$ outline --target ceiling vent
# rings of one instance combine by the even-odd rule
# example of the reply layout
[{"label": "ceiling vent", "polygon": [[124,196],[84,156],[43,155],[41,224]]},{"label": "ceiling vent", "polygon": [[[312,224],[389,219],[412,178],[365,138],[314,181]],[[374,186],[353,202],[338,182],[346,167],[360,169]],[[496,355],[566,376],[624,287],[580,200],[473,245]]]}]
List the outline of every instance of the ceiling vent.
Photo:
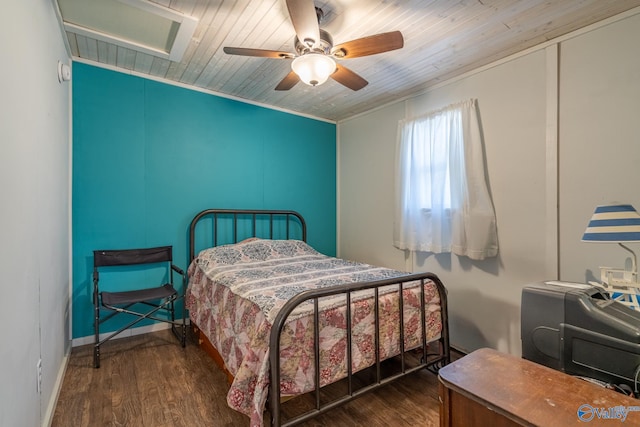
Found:
[{"label": "ceiling vent", "polygon": [[165,7],[143,0],[57,0],[66,31],[113,44],[179,63],[194,33],[198,21],[194,18],[180,13]]}]

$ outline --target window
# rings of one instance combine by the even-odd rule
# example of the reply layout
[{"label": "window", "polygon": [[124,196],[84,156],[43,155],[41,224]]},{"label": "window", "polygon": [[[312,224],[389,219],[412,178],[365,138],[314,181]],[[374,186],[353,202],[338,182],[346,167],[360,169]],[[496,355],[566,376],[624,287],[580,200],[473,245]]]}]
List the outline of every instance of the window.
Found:
[{"label": "window", "polygon": [[[432,117],[427,117],[407,123],[403,128],[403,132],[408,132],[412,134],[407,136],[407,140],[417,142],[409,151],[404,152],[411,155],[408,166],[415,171],[415,183],[424,183],[420,187],[420,191],[415,191],[416,202],[419,208],[425,211],[430,211],[434,207],[451,208],[451,190],[450,167],[447,157],[450,146],[449,130],[442,114],[437,114]],[[455,110],[452,114],[458,114]]]},{"label": "window", "polygon": [[476,259],[497,255],[497,238],[494,212],[486,184],[483,152],[477,116],[476,101],[471,99],[413,119],[399,121],[396,163],[396,212],[394,228],[394,245],[401,249],[439,253],[450,252]]}]

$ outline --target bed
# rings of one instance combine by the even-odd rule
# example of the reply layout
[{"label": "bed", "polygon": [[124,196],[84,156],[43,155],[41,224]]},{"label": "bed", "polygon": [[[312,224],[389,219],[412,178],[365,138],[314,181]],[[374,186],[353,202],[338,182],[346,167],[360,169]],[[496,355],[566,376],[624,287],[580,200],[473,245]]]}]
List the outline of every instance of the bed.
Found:
[{"label": "bed", "polygon": [[[274,426],[288,426],[300,423],[400,377],[425,368],[435,372],[450,361],[446,297],[446,290],[437,276],[431,273],[409,274],[394,270],[322,255],[306,243],[307,232],[304,218],[295,211],[206,209],[194,217],[189,228],[190,239],[187,299],[190,319],[200,337],[202,345],[227,374],[230,384],[227,400],[229,406],[249,416],[251,426],[262,426],[265,407],[269,407],[269,423]],[[303,395],[309,402],[302,411],[284,419],[282,405],[290,399],[303,401]],[[343,392],[338,396],[329,390],[338,384]],[[394,367],[390,372],[387,365],[392,363]]]}]

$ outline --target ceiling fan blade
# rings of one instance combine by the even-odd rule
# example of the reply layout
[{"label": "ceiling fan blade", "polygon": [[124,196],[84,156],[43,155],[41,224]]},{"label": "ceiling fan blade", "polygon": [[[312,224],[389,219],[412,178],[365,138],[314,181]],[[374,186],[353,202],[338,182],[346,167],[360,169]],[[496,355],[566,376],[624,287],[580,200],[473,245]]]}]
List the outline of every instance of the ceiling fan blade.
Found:
[{"label": "ceiling fan blade", "polygon": [[277,51],[269,50],[247,48],[231,47],[224,47],[223,50],[226,54],[247,56],[258,57],[275,58],[280,59],[291,59],[295,57],[293,53]]},{"label": "ceiling fan blade", "polygon": [[398,49],[402,48],[405,45],[401,31],[392,31],[394,32],[383,33],[354,40],[337,45],[332,50],[332,54],[339,58],[353,58],[371,55]]},{"label": "ceiling fan blade", "polygon": [[313,0],[288,0],[286,1],[289,14],[294,28],[299,41],[306,46],[311,47],[320,42],[320,36],[318,20]]},{"label": "ceiling fan blade", "polygon": [[292,88],[299,82],[299,78],[297,74],[292,71],[276,86],[275,90],[279,91],[283,91],[288,90]]},{"label": "ceiling fan blade", "polygon": [[365,79],[349,69],[341,65],[337,65],[336,70],[330,77],[341,84],[355,91],[359,90],[366,86],[368,83]]}]

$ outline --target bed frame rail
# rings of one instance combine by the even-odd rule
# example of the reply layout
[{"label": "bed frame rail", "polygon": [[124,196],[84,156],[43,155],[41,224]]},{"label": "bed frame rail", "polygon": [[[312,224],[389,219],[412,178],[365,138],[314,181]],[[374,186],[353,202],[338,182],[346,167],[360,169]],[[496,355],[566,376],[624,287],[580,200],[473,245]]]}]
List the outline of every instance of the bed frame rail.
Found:
[{"label": "bed frame rail", "polygon": [[[446,289],[438,277],[432,273],[419,273],[379,281],[348,284],[329,288],[309,290],[295,296],[284,305],[273,322],[270,338],[270,388],[269,403],[272,426],[293,426],[308,420],[399,378],[425,368],[433,372],[450,362],[448,324],[447,299]],[[280,337],[288,317],[298,306],[309,300],[313,300],[314,308],[315,408],[286,421],[282,422],[280,384]],[[346,312],[347,386],[346,394],[326,404],[321,404],[320,395],[319,298],[344,293],[346,300]],[[425,297],[424,286],[427,281],[432,281],[437,287],[440,299],[442,328],[439,340],[438,354],[429,354],[427,348],[425,303],[421,305],[422,357],[419,364],[409,367],[405,366],[403,292],[405,283],[420,281],[421,302]],[[351,327],[351,296],[353,292],[359,291],[371,288],[374,292],[375,304],[374,320],[375,340],[375,383],[353,390]],[[379,348],[379,288],[398,284],[399,299],[400,357],[401,368],[399,373],[382,378]]]}]

